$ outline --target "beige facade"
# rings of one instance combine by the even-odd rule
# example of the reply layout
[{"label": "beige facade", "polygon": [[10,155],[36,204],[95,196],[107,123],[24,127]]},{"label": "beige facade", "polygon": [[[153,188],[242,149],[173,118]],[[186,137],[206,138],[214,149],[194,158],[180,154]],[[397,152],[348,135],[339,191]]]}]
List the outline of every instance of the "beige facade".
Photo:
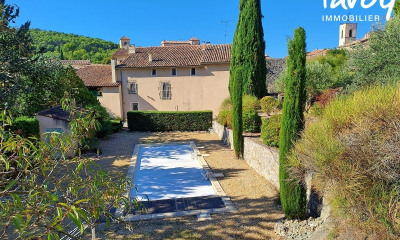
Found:
[{"label": "beige facade", "polygon": [[[124,116],[126,119],[126,113],[137,106],[139,110],[179,111],[212,110],[214,117],[218,115],[219,109],[221,104],[229,95],[228,87],[229,79],[229,64],[219,64],[205,65],[198,67],[194,67],[195,75],[191,75],[192,71],[192,67],[176,68],[176,76],[172,76],[172,68],[156,68],[133,69],[117,69],[117,75],[120,79],[122,86],[123,108]],[[162,83],[169,83],[171,88],[170,93],[170,99],[162,99]],[[130,93],[129,88],[131,83],[137,84],[137,93]],[[156,70],[156,76],[152,75],[154,69]]]},{"label": "beige facade", "polygon": [[214,45],[205,43],[201,44],[197,38],[193,38],[188,41],[163,41],[160,47],[135,47],[130,44],[129,38],[123,37],[120,41],[120,49],[113,54],[111,64],[112,83],[121,83],[122,112],[123,118],[127,119],[127,111],[138,110],[177,111],[193,111],[212,110],[215,118],[218,114],[221,103],[229,96],[229,72],[231,48],[231,44]]},{"label": "beige facade", "polygon": [[119,87],[102,87],[99,89],[101,92],[101,96],[98,96],[97,98],[102,106],[103,106],[112,117],[116,117],[123,118],[122,111],[122,101],[120,91],[121,93],[121,86],[117,86]]}]

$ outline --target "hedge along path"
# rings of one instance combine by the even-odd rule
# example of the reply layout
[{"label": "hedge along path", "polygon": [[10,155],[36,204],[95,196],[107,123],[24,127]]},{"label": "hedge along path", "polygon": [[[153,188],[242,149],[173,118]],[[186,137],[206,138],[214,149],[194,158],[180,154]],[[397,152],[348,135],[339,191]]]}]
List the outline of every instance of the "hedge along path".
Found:
[{"label": "hedge along path", "polygon": [[212,111],[182,111],[178,112],[158,111],[129,111],[127,114],[128,122],[128,126],[129,130],[134,131],[153,131],[151,132],[160,131],[208,131],[212,126],[212,119],[213,115]]}]

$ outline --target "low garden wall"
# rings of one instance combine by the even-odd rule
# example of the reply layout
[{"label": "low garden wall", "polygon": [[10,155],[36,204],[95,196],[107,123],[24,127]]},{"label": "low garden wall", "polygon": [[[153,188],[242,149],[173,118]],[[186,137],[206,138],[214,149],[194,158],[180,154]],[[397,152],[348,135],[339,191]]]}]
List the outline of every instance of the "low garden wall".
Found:
[{"label": "low garden wall", "polygon": [[[270,182],[279,190],[279,150],[275,148],[270,147],[260,142],[259,140],[252,137],[244,137],[244,159],[249,165],[253,169],[264,177]],[[213,129],[224,143],[232,149],[233,149],[233,134],[231,129],[225,128],[217,122],[213,120]]]}]

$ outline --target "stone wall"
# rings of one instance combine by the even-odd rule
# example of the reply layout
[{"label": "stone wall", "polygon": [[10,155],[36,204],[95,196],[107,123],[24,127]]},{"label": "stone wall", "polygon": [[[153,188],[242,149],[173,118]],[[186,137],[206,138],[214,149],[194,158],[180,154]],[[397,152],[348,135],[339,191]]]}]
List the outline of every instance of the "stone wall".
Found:
[{"label": "stone wall", "polygon": [[[258,138],[250,137],[244,137],[244,159],[249,165],[252,168],[275,186],[279,191],[279,153],[278,149],[273,148],[266,145],[260,142]],[[213,129],[224,143],[233,150],[233,135],[232,130],[225,128],[215,121],[213,123]]]},{"label": "stone wall", "polygon": [[269,93],[271,93],[274,82],[278,79],[279,75],[285,70],[286,66],[286,59],[284,58],[266,58],[267,72],[266,81],[268,92]]}]

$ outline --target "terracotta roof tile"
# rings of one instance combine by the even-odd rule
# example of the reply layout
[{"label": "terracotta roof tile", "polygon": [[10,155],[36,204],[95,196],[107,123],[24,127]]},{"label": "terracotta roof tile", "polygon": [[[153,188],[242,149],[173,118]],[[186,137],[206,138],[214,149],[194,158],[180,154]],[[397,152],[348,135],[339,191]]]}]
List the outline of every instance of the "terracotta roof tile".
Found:
[{"label": "terracotta roof tile", "polygon": [[91,61],[89,60],[59,60],[62,65],[90,65],[91,63]]},{"label": "terracotta roof tile", "polygon": [[113,58],[119,56],[127,56],[129,54],[128,50],[124,48],[122,48],[118,49],[116,52],[115,51],[112,55]]},{"label": "terracotta roof tile", "polygon": [[112,74],[111,65],[91,65],[80,69],[76,72],[78,76],[82,79],[86,87],[115,87],[120,85],[120,83],[113,83],[112,80]]},{"label": "terracotta roof tile", "polygon": [[[130,56],[122,62],[118,67],[123,68],[138,68],[161,67],[172,67],[195,66],[199,66],[205,63],[229,63],[231,55],[231,47],[230,43],[225,45],[206,45],[204,51],[202,45],[165,46],[159,47],[136,47],[136,52],[128,55]],[[149,54],[152,54],[153,61],[149,61]]]},{"label": "terracotta roof tile", "polygon": [[328,51],[328,49],[317,49],[311,52],[307,52],[307,59],[311,59],[321,56],[325,56]]}]

